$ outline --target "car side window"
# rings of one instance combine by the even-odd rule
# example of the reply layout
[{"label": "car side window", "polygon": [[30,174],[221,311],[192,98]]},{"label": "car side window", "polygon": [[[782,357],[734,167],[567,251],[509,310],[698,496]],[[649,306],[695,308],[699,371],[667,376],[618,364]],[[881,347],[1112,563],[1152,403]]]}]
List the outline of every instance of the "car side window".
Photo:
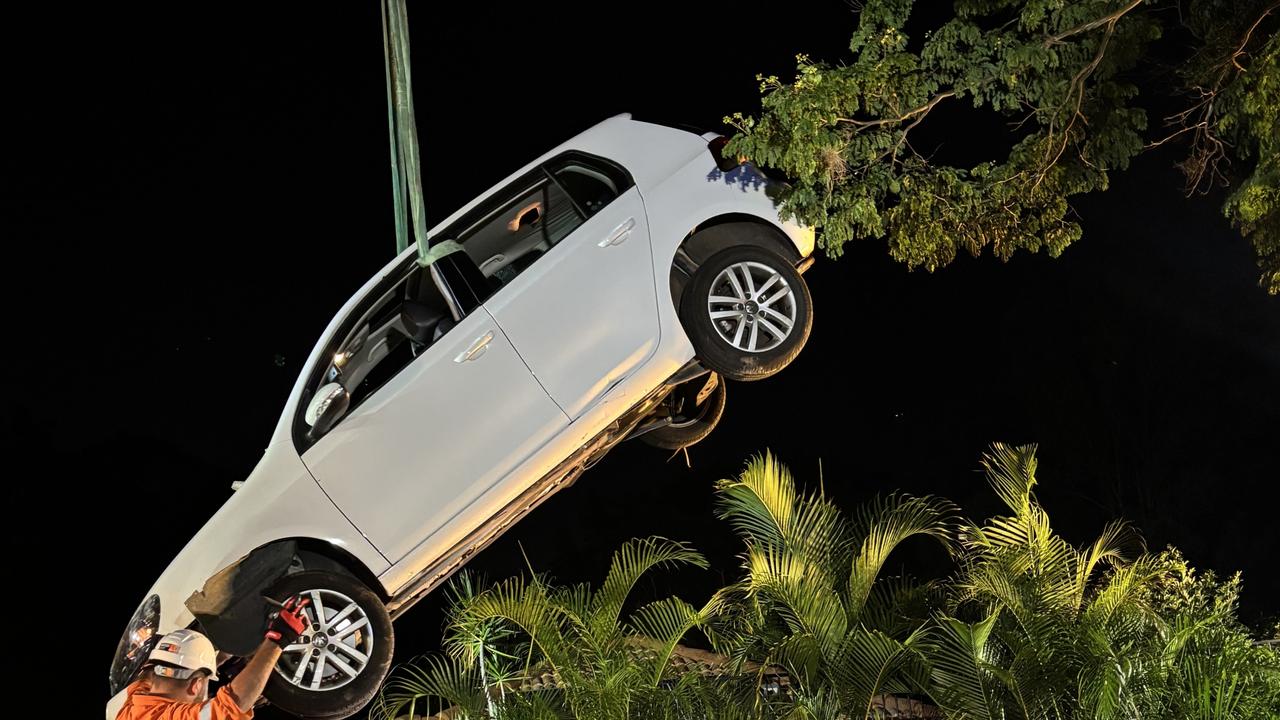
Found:
[{"label": "car side window", "polygon": [[407,275],[380,298],[373,305],[353,326],[326,373],[326,382],[340,381],[351,395],[350,406],[352,410],[379,389],[445,333],[453,324],[452,317],[428,273],[415,263]]},{"label": "car side window", "polygon": [[593,215],[621,194],[631,184],[623,171],[573,155],[556,159],[516,183],[496,201],[462,219],[450,232],[496,288],[507,284]]},{"label": "car side window", "polygon": [[[415,262],[392,277],[392,281],[374,288],[360,305],[354,309],[327,349],[327,360],[322,356],[323,371],[313,376],[299,409],[301,413],[309,400],[326,384],[337,382],[350,394],[348,415],[406,367],[428,347],[442,337],[453,325],[453,319],[429,274]],[[305,432],[305,423],[299,429]]]},{"label": "car side window", "polygon": [[584,214],[589,218],[615,199],[621,194],[618,179],[610,177],[608,173],[577,160],[569,159],[555,164],[549,168],[558,183],[568,194]]},{"label": "car side window", "polygon": [[505,285],[581,224],[583,218],[562,188],[544,176],[535,178],[519,187],[511,199],[458,233],[458,240],[486,277],[491,278],[495,285]]}]

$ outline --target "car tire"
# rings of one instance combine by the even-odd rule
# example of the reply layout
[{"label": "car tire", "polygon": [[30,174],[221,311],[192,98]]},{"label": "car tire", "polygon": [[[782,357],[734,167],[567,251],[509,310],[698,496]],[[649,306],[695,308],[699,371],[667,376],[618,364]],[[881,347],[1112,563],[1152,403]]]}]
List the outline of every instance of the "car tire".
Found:
[{"label": "car tire", "polygon": [[[706,367],[731,380],[754,381],[772,376],[790,364],[804,347],[812,328],[812,300],[806,284],[792,263],[777,253],[756,246],[736,246],[718,252],[701,264],[684,290],[681,300],[680,317],[697,355]],[[777,288],[785,284],[785,293]]]},{"label": "car tire", "polygon": [[[652,430],[639,436],[642,441],[652,446],[670,450],[679,450],[693,445],[707,437],[718,424],[724,412],[726,400],[726,381],[714,373],[708,376],[700,377],[685,383],[672,390],[672,395],[677,395],[676,400],[683,400],[684,412],[669,425]],[[715,385],[707,392],[700,403],[696,402],[698,396],[712,381]]]},{"label": "car tire", "polygon": [[[296,644],[308,648],[283,653],[266,685],[264,696],[270,703],[300,718],[334,720],[355,714],[373,699],[390,669],[394,648],[394,635],[390,617],[381,599],[359,580],[347,574],[318,570],[309,570],[284,576],[271,587],[268,596],[280,601],[298,593],[313,600],[307,609],[312,625]],[[338,617],[338,623],[331,628],[321,625],[326,637],[323,641],[314,639],[318,610],[330,621]],[[318,688],[312,689],[317,671],[320,675]],[[347,669],[356,671],[354,676],[348,675]],[[304,667],[297,682],[299,667]]]}]

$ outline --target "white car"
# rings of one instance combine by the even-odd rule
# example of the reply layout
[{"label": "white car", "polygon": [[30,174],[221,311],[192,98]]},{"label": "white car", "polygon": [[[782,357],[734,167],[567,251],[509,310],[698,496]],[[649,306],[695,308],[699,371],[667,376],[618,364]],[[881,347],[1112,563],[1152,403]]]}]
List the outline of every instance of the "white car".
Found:
[{"label": "white car", "polygon": [[128,624],[111,669],[107,719],[113,720],[152,641],[165,632],[190,626],[203,630],[228,657],[227,673],[260,642],[268,597],[304,593],[312,598],[312,631],[284,652],[264,695],[270,702],[300,717],[345,718],[374,696],[392,663],[392,621],[545,499],[568,484],[618,442],[637,435],[667,449],[687,446],[709,433],[724,407],[724,379],[755,380],[777,373],[798,355],[813,323],[810,295],[800,274],[812,261],[814,231],[779,217],[773,183],[753,166],[722,157],[723,138],[634,119],[626,113],[604,121],[545,154],[449,217],[430,232],[433,261],[424,266],[413,247],[390,262],[340,309],[309,356],[258,466],[161,574]]}]

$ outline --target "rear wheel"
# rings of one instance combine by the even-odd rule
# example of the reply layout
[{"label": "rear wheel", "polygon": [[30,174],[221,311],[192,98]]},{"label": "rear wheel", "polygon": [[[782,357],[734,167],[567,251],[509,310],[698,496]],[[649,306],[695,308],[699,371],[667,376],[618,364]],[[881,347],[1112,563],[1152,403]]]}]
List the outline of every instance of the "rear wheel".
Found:
[{"label": "rear wheel", "polygon": [[728,248],[710,256],[695,272],[681,299],[681,320],[699,358],[705,366],[732,380],[751,381],[766,378],[782,370],[797,356],[807,341],[812,325],[812,302],[807,286],[794,266],[779,254],[762,248],[744,245]]},{"label": "rear wheel", "polygon": [[723,416],[726,400],[726,382],[714,372],[682,384],[673,390],[665,403],[671,423],[640,435],[640,439],[647,444],[664,449],[677,450],[693,445],[709,435]]},{"label": "rear wheel", "polygon": [[305,611],[310,621],[309,629],[293,644],[285,648],[264,691],[266,699],[283,710],[303,718],[344,718],[357,712],[375,696],[390,668],[394,641],[391,620],[380,598],[362,583],[348,574],[317,570],[310,570],[284,576],[270,589],[269,596],[281,601],[295,593],[312,601]]}]

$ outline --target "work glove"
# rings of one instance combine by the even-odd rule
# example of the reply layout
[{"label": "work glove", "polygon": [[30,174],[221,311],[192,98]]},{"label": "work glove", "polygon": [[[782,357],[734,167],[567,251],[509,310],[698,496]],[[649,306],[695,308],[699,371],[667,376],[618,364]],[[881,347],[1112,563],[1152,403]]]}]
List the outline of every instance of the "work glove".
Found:
[{"label": "work glove", "polygon": [[274,642],[283,648],[295,643],[300,635],[309,627],[309,619],[303,609],[310,603],[310,598],[300,598],[296,595],[289,598],[277,609],[268,616],[267,630],[265,634],[265,638]]}]

